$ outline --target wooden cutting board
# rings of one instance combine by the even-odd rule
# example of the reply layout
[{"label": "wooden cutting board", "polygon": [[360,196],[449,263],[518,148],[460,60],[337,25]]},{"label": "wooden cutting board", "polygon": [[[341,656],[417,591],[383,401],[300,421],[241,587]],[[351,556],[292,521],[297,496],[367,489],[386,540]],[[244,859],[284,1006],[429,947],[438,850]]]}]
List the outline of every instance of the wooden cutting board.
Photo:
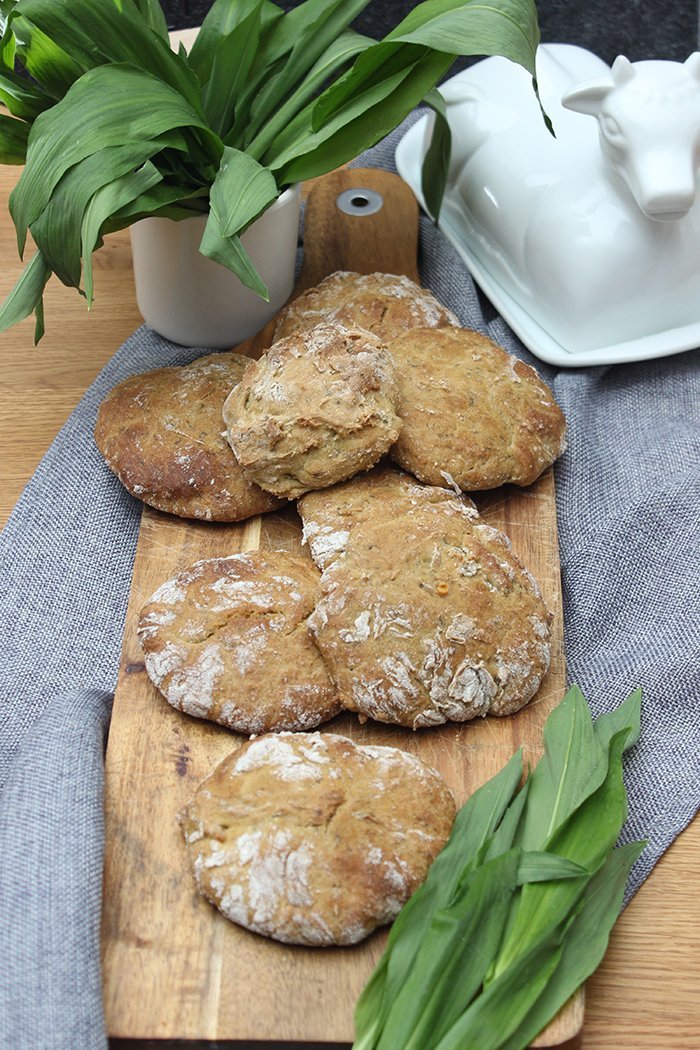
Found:
[{"label": "wooden cutting board", "polygon": [[[197,559],[264,547],[300,549],[301,525],[293,509],[230,526],[184,520],[144,508],[125,629],[123,653],[106,758],[106,848],[103,919],[103,963],[106,1018],[110,1036],[130,1040],[188,1040],[199,1045],[212,1041],[288,1043],[352,1043],[352,1009],[382,949],[386,933],[380,932],[352,948],[313,949],[285,946],[250,933],[227,921],[196,892],[176,817],[199,783],[244,738],[173,710],[148,681],[135,631],[140,609],[158,585]],[[415,732],[399,727],[365,723],[346,713],[322,728],[364,741],[409,749],[441,771],[459,803],[500,768],[521,745],[527,763],[540,756],[543,722],[564,691],[561,597],[552,471],[548,472],[527,490],[506,486],[477,501],[485,520],[508,533],[516,552],[535,575],[554,614],[552,666],[533,702],[515,716]],[[338,269],[403,273],[417,280],[418,209],[411,192],[398,177],[378,170],[351,169],[327,175],[312,187],[306,212],[304,266],[296,292]],[[582,1025],[583,1003],[579,995],[534,1044],[543,1047],[573,1047]],[[271,326],[238,349],[256,356],[271,342]],[[370,215],[363,189],[380,194],[384,205]],[[349,190],[357,214],[341,212],[336,199]]]}]

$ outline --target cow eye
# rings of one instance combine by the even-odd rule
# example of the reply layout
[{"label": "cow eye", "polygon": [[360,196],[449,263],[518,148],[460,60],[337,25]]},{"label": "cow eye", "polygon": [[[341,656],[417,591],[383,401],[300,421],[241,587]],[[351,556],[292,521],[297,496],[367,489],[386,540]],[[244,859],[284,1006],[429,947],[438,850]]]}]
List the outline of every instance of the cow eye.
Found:
[{"label": "cow eye", "polygon": [[600,125],[604,135],[609,142],[616,144],[620,144],[624,141],[624,137],[621,128],[614,118],[606,114],[601,114],[600,119]]}]

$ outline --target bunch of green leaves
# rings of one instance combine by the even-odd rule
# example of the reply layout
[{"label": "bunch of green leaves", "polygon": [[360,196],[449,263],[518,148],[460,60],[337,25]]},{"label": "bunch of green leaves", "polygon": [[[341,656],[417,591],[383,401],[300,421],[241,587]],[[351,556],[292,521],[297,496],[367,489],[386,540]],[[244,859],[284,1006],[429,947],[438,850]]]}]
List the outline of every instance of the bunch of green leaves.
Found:
[{"label": "bunch of green leaves", "polygon": [[525,66],[533,75],[539,33],[534,0],[424,0],[382,41],[377,42],[348,28],[371,0],[307,0],[287,13],[270,0],[215,0],[189,54],[170,50],[165,20],[158,0],[0,0],[0,102],[9,113],[0,113],[0,161],[26,164],[10,202],[21,257],[29,231],[39,249],[0,311],[0,331],[35,311],[37,341],[43,332],[42,294],[51,273],[93,301],[91,257],[107,232],[123,228],[145,216],[187,217],[198,213],[209,214],[200,251],[232,270],[246,286],[267,298],[266,289],[241,243],[241,234],[291,184],[332,170],[383,138],[423,99],[438,115],[424,173],[425,196],[437,218],[449,155],[449,130],[437,84],[458,55],[502,55]]},{"label": "bunch of green leaves", "polygon": [[522,757],[519,751],[503,769],[472,796],[458,813],[450,839],[433,864],[425,882],[403,907],[390,932],[386,950],[360,997],[355,1013],[357,1050],[519,1050],[528,1046],[599,964],[621,906],[627,876],[645,843],[614,847],[628,811],[622,775],[622,753],[639,737],[641,693],[636,691],[614,711],[593,721],[585,698],[574,686],[548,718],[544,732],[545,754],[521,787]]}]

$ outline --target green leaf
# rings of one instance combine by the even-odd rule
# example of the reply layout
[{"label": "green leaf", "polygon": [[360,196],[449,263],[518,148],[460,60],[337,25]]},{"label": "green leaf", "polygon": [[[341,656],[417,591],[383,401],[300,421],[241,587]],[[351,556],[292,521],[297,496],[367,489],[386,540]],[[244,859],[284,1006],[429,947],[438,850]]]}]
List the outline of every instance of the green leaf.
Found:
[{"label": "green leaf", "polygon": [[595,734],[589,707],[579,689],[573,685],[548,718],[544,730],[545,753],[530,777],[530,802],[518,841],[525,849],[542,849],[547,845],[552,835],[581,803],[600,786],[607,772],[607,747],[603,747]]},{"label": "green leaf", "polygon": [[521,886],[530,883],[536,883],[561,879],[570,879],[590,876],[590,872],[584,867],[564,857],[545,851],[528,851],[522,850],[520,857],[520,861],[517,872],[517,885]]},{"label": "green leaf", "polygon": [[198,103],[198,84],[188,65],[170,49],[168,41],[152,29],[132,0],[120,0],[119,4],[109,0],[97,3],[93,0],[21,0],[20,9],[24,19],[40,29],[51,41],[54,47],[58,47],[85,71],[106,63],[128,63],[154,76],[182,95],[194,108]]},{"label": "green leaf", "polygon": [[381,1050],[421,1050],[434,1044],[440,1033],[446,1031],[468,1006],[481,987],[484,976],[500,942],[512,894],[517,883],[522,851],[515,849],[499,856],[472,873],[467,887],[455,903],[436,912],[427,931],[421,938],[414,962],[393,1002],[376,1045]]},{"label": "green leaf", "polygon": [[372,46],[373,40],[349,30],[342,34],[322,55],[297,89],[265,124],[257,135],[246,145],[246,152],[259,159],[263,158],[269,146],[280,133],[291,124],[294,119],[336,71],[345,65],[358,54]]},{"label": "green leaf", "polygon": [[625,745],[625,751],[638,742],[641,730],[641,712],[642,690],[638,688],[624,701],[611,711],[598,717],[594,723],[594,730],[599,741],[604,748],[608,748],[610,739],[617,733],[625,729],[629,730]]},{"label": "green leaf", "polygon": [[13,116],[30,121],[34,119],[44,110],[53,105],[53,100],[39,87],[33,84],[25,77],[20,76],[9,70],[5,70],[0,73],[0,100]]},{"label": "green leaf", "polygon": [[37,315],[37,323],[35,333],[35,345],[43,334],[43,321],[42,300],[44,288],[51,274],[51,270],[39,250],[37,251],[23,272],[15,286],[0,308],[0,332],[4,331],[28,316],[34,311]]},{"label": "green leaf", "polygon": [[[607,774],[601,786],[581,804],[551,838],[547,848],[552,852],[575,862],[591,872],[595,872],[603,863],[609,850],[614,846],[627,814],[626,794],[623,781],[621,759],[628,733],[627,729],[611,737]],[[585,887],[586,878],[543,884],[530,883],[523,887],[514,917],[496,961],[493,973],[495,978],[505,970],[535,942],[542,933],[554,928],[563,921]],[[536,805],[536,794],[531,789],[528,806]]]},{"label": "green leaf", "polygon": [[212,57],[211,74],[202,93],[203,110],[211,128],[223,137],[230,131],[233,122],[236,102],[245,86],[257,50],[261,26],[261,0],[257,1],[250,12],[229,35],[222,40]]},{"label": "green leaf", "polygon": [[32,235],[50,267],[64,284],[79,288],[81,276],[81,227],[85,210],[96,192],[106,185],[120,179],[149,158],[158,148],[154,142],[145,141],[124,146],[111,146],[99,151],[72,167],[61,179],[44,211],[32,224]]},{"label": "green leaf", "polygon": [[251,106],[247,130],[247,141],[253,138],[261,127],[298,85],[328,48],[368,4],[370,0],[306,0],[277,23],[270,35],[269,52],[265,59],[267,70],[280,56],[285,55],[285,61],[274,74],[265,76],[264,84],[260,82]]},{"label": "green leaf", "polygon": [[153,32],[160,36],[167,42],[169,38],[167,23],[161,6],[159,0],[134,0],[134,3],[145,23]]},{"label": "green leaf", "polygon": [[222,44],[250,14],[255,9],[259,9],[261,31],[268,31],[283,15],[283,11],[268,0],[245,0],[215,0],[208,12],[202,24],[189,53],[188,62],[204,86],[211,76],[215,56]]},{"label": "green leaf", "polygon": [[161,174],[153,164],[146,162],[139,170],[130,172],[101,187],[91,198],[83,216],[81,228],[81,252],[84,263],[84,288],[89,307],[93,300],[93,286],[92,253],[99,241],[104,223],[121,208],[137,199],[162,180]]},{"label": "green leaf", "polygon": [[222,237],[215,215],[211,212],[205,228],[200,248],[201,253],[231,270],[241,281],[244,286],[250,289],[269,303],[269,291],[257,272],[238,236]]},{"label": "green leaf", "polygon": [[[477,862],[479,857],[507,810],[515,793],[522,774],[522,755],[519,750],[500,772],[474,793],[459,810],[449,840],[432,865],[426,879],[400,912],[391,929],[386,947],[387,969],[385,984],[385,998],[389,1004],[398,993],[412,967],[415,955],[435,912],[450,905],[460,882]],[[363,991],[358,1006],[363,1003]]]},{"label": "green leaf", "polygon": [[416,6],[398,26],[387,35],[386,40],[416,43],[444,52],[461,55],[501,55],[523,66],[535,76],[535,55],[540,36],[535,3],[530,0],[491,0],[487,5],[481,0],[428,0]]},{"label": "green leaf", "polygon": [[448,174],[452,137],[445,102],[438,90],[434,88],[425,97],[425,101],[435,114],[430,143],[423,160],[421,175],[421,189],[426,208],[436,224],[439,218]]},{"label": "green leaf", "polygon": [[68,169],[105,148],[153,139],[174,128],[190,128],[203,129],[211,156],[220,158],[223,146],[219,139],[205,128],[200,117],[179,94],[150,74],[127,65],[100,66],[89,71],[77,81],[62,100],[37,118],[30,133],[26,167],[10,199],[10,209],[17,229],[20,254],[23,250],[27,229],[45,209],[58,182]]},{"label": "green leaf", "polygon": [[284,186],[334,169],[375,144],[398,125],[450,65],[452,57],[427,51],[414,65],[409,66],[369,89],[347,104],[323,128],[313,133],[309,123],[297,134],[296,140],[278,155],[273,155],[274,143],[268,155],[268,164],[277,174],[279,184]]},{"label": "green leaf", "polygon": [[279,195],[276,182],[271,172],[245,153],[229,147],[224,147],[221,164],[210,193],[210,207],[222,237],[227,238],[244,231]]},{"label": "green leaf", "polygon": [[0,113],[0,163],[7,164],[25,164],[28,137],[30,129],[29,125],[18,119]]},{"label": "green leaf", "polygon": [[125,228],[145,217],[166,217],[178,220],[204,214],[208,211],[208,191],[203,188],[189,192],[185,186],[172,185],[162,182],[119,209],[105,223],[103,232],[106,233]]},{"label": "green leaf", "polygon": [[524,1050],[548,1024],[574,993],[595,970],[605,954],[611,929],[619,914],[630,869],[643,850],[645,843],[635,842],[612,851],[604,865],[587,886],[581,906],[565,934],[562,953],[557,966],[541,995],[516,1031],[501,1045],[500,1050]]},{"label": "green leaf", "polygon": [[26,19],[15,15],[11,24],[16,46],[16,56],[33,79],[37,81],[53,99],[61,99],[85,71],[84,67],[77,62],[41,30]]},{"label": "green leaf", "polygon": [[528,1014],[543,992],[556,969],[563,951],[561,940],[563,934],[561,930],[554,930],[539,939],[536,946],[519,958],[495,981],[477,996],[440,1040],[431,1044],[431,1050],[464,1050],[472,1047],[481,1050],[500,1050],[501,1046]]}]

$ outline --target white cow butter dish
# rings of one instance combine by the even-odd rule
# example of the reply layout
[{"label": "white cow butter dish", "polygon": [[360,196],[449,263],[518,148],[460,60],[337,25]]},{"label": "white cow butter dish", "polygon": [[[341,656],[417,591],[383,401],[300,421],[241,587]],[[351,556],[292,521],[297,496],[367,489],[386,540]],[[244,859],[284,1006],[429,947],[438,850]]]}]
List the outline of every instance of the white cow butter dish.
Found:
[{"label": "white cow butter dish", "polygon": [[[700,53],[681,63],[657,60],[632,63],[620,56],[611,68],[589,51],[567,44],[547,44],[538,48],[537,71],[541,100],[554,125],[555,137],[546,129],[526,70],[500,57],[485,59],[441,85],[453,137],[453,150],[440,224],[493,304],[532,352],[549,363],[573,367],[665,356],[700,345],[700,203],[696,196],[700,149]],[[421,202],[420,173],[433,116],[420,119],[401,140],[396,152],[397,168]]]}]

